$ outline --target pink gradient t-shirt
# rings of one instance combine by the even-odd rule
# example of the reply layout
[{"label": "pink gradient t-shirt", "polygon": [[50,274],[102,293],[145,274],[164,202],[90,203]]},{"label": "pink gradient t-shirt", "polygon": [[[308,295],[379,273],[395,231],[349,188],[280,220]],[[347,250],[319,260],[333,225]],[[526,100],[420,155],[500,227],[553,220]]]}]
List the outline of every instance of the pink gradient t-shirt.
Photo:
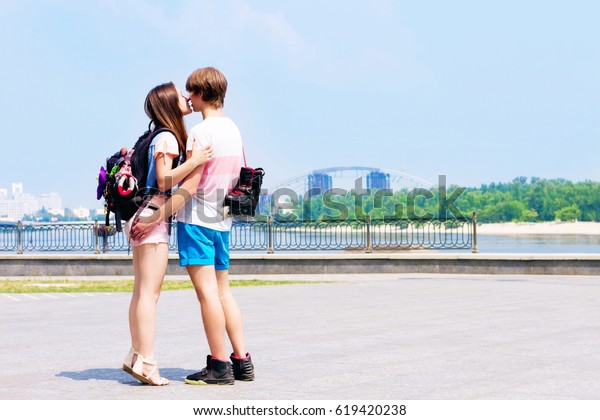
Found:
[{"label": "pink gradient t-shirt", "polygon": [[203,173],[195,194],[177,214],[177,221],[203,226],[214,230],[227,231],[231,229],[232,219],[224,216],[223,202],[226,194],[231,191],[238,181],[240,170],[244,163],[241,134],[236,124],[229,117],[208,117],[190,131],[186,147],[187,151],[210,144],[213,148],[213,155],[211,160],[205,164]]}]

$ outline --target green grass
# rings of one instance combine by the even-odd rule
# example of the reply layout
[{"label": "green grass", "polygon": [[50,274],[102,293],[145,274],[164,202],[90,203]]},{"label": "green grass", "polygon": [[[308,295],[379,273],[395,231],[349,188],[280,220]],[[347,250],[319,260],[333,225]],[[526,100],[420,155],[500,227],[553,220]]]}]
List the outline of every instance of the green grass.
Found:
[{"label": "green grass", "polygon": [[[2,280],[0,283],[0,293],[46,293],[67,292],[71,293],[76,292],[131,292],[133,289],[133,280],[93,281],[55,280],[50,281],[44,280]],[[255,279],[253,280],[234,280],[230,281],[231,287],[266,286],[304,283],[306,282],[283,281],[270,281]],[[168,280],[163,283],[162,290],[180,290],[193,289],[192,283],[188,280]]]}]

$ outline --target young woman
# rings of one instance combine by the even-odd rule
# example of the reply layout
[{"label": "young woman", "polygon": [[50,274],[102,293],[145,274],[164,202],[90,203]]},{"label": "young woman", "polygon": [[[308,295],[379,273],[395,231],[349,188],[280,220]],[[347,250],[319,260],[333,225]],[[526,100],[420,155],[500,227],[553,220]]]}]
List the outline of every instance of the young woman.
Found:
[{"label": "young woman", "polygon": [[[168,262],[169,222],[163,221],[154,227],[148,235],[139,240],[130,238],[133,254],[134,276],[134,288],[129,310],[129,322],[132,346],[123,363],[123,369],[141,382],[152,385],[168,385],[169,381],[165,378],[161,377],[155,359],[154,340],[156,320],[156,309]],[[158,134],[153,139],[148,152],[149,165],[147,185],[153,192],[152,197],[125,226],[125,232],[129,235],[132,223],[136,220],[152,220],[154,210],[167,200],[172,187],[176,185],[198,166],[210,161],[212,149],[206,148],[193,152],[184,163],[177,165],[180,154],[185,153],[187,137],[183,116],[192,113],[188,100],[173,83],[166,83],[156,87],[149,92],[145,101],[145,110],[155,129],[163,127],[170,130]]]}]

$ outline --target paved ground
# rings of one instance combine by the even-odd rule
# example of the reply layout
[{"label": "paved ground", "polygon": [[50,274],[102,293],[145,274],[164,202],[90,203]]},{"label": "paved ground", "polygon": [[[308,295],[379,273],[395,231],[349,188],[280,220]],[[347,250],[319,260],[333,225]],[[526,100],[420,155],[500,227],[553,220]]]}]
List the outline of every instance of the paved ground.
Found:
[{"label": "paved ground", "polygon": [[160,299],[157,339],[158,360],[163,374],[173,382],[169,387],[143,386],[121,370],[121,362],[129,347],[127,310],[130,294],[78,294],[0,295],[0,354],[3,368],[0,383],[0,400],[349,400],[391,399],[396,400],[595,400],[600,396],[600,277],[563,276],[395,275],[293,276],[305,280],[332,280],[336,282],[240,288],[234,290],[244,313],[249,348],[256,365],[257,381],[225,387],[205,387],[184,385],[183,377],[203,367],[207,350],[194,291],[165,291]]}]

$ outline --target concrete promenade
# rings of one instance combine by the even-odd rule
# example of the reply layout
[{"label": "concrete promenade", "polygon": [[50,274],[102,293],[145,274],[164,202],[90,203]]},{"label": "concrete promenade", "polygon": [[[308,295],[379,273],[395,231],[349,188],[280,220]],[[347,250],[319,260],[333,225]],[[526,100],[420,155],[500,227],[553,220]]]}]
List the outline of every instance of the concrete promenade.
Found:
[{"label": "concrete promenade", "polygon": [[0,294],[0,355],[3,362],[0,399],[7,400],[372,400],[598,400],[600,391],[600,276],[555,276],[436,274],[330,274],[326,275],[263,275],[264,279],[302,280],[302,284],[237,288],[233,289],[244,312],[248,346],[256,365],[257,380],[224,387],[205,387],[185,385],[182,378],[204,366],[207,349],[194,291],[164,291],[159,302],[156,347],[161,373],[173,382],[167,387],[143,386],[121,370],[121,363],[129,347],[127,314],[129,293],[51,294]]},{"label": "concrete promenade", "polygon": [[[478,253],[450,251],[365,252],[340,253],[282,252],[274,254],[258,253],[232,253],[231,274],[268,275],[295,274],[300,275],[379,273],[395,274],[410,273],[461,274],[553,275],[600,275],[600,254],[564,254],[542,253],[538,254],[500,253]],[[0,277],[14,278],[19,277],[61,276],[65,277],[80,276],[124,276],[133,275],[132,256],[125,253],[91,254],[63,253],[64,254],[40,253],[41,254],[0,254]],[[168,275],[186,275],[185,270],[180,267],[177,254],[170,254]]]}]

